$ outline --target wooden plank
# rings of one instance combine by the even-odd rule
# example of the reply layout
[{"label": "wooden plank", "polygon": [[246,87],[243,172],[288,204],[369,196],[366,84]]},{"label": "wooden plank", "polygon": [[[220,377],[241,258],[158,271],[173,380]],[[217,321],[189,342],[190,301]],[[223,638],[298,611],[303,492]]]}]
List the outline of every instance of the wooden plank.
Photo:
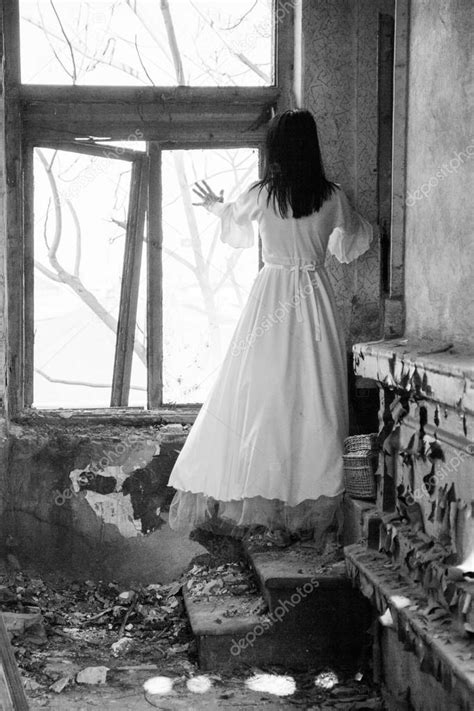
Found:
[{"label": "wooden plank", "polygon": [[293,108],[304,108],[305,104],[304,97],[304,78],[305,62],[303,54],[304,50],[303,27],[303,4],[302,0],[294,0],[294,21],[293,44],[293,96],[295,104]]},{"label": "wooden plank", "polygon": [[[107,159],[113,159],[131,162],[136,161],[140,155],[144,156],[146,152],[112,145],[102,145],[97,143],[76,141],[65,142],[56,140],[57,141],[41,141],[40,148],[47,148],[97,157]],[[38,145],[38,141],[34,142]]]},{"label": "wooden plank", "polygon": [[295,3],[284,0],[276,0],[275,5],[274,61],[275,71],[275,83],[279,91],[277,110],[280,112],[296,107],[295,83]]},{"label": "wooden plank", "polygon": [[229,114],[228,116],[217,115],[198,118],[192,115],[185,117],[172,116],[171,121],[152,112],[138,119],[132,112],[125,112],[121,115],[116,107],[111,106],[108,112],[87,113],[70,111],[65,117],[57,116],[33,117],[28,111],[24,112],[24,136],[27,141],[35,145],[44,145],[48,142],[53,143],[60,141],[68,142],[77,138],[102,137],[106,136],[111,140],[129,141],[134,140],[176,143],[181,142],[205,145],[210,143],[223,146],[232,142],[236,147],[247,146],[251,143],[263,139],[266,133],[265,124],[254,130],[249,127],[259,120],[261,111],[243,116]]},{"label": "wooden plank", "polygon": [[22,170],[23,178],[23,216],[24,250],[24,363],[23,371],[24,387],[24,406],[28,407],[32,405],[34,396],[34,172],[33,167],[34,155],[33,148],[24,146]]},{"label": "wooden plank", "polygon": [[107,105],[113,103],[128,104],[132,106],[151,104],[156,108],[168,106],[192,105],[207,103],[212,104],[251,104],[258,105],[278,100],[279,90],[275,87],[195,87],[185,86],[173,87],[167,86],[163,87],[101,86],[77,86],[24,84],[21,88],[21,97],[23,101],[43,103],[50,106],[51,114],[55,109],[55,104],[60,103],[94,103]]},{"label": "wooden plank", "polygon": [[4,55],[5,63],[4,67],[5,75],[5,81],[11,86],[19,87],[21,81],[21,77],[19,16],[19,0],[10,0],[7,2],[2,3],[2,22],[4,49]]},{"label": "wooden plank", "polygon": [[260,117],[271,106],[275,106],[280,93],[274,88],[191,88],[187,87],[139,90],[132,87],[121,88],[103,87],[98,92],[97,87],[38,87],[24,86],[21,90],[24,127],[29,141],[68,140],[78,137],[108,137],[112,140],[181,140],[212,141],[233,140],[239,145],[244,145],[249,138],[262,137],[265,131],[264,126],[258,125]]},{"label": "wooden plank", "polygon": [[19,670],[17,666],[7,630],[1,612],[0,613],[0,708],[4,711],[28,711],[29,707]]},{"label": "wooden plank", "polygon": [[163,237],[162,222],[162,157],[159,145],[151,142],[148,149],[149,161],[147,248],[147,349],[148,405],[149,409],[159,408],[163,401],[163,285],[162,250]]},{"label": "wooden plank", "polygon": [[266,132],[266,124],[255,130],[248,131],[248,123],[231,122],[226,119],[220,125],[216,125],[216,120],[210,121],[205,125],[194,122],[183,124],[161,124],[155,123],[141,126],[139,135],[133,133],[137,125],[133,120],[124,117],[124,121],[107,122],[106,118],[102,119],[101,127],[97,123],[95,129],[100,128],[104,131],[95,130],[89,125],[84,130],[66,126],[62,128],[50,127],[46,122],[36,126],[24,126],[24,139],[31,145],[55,148],[57,143],[67,143],[74,142],[77,137],[82,137],[94,134],[106,135],[113,141],[131,141],[137,138],[141,141],[150,141],[157,142],[162,148],[175,149],[183,145],[189,148],[207,148],[212,142],[212,147],[233,148],[253,146],[264,140]]},{"label": "wooden plank", "polygon": [[23,405],[23,313],[24,285],[22,217],[21,130],[20,100],[19,96],[20,72],[20,49],[18,4],[16,0],[2,5],[3,45],[4,50],[3,65],[4,70],[3,83],[3,91],[5,106],[5,166],[7,187],[6,196],[7,262],[6,266],[8,290],[7,298],[8,330],[7,380],[8,384],[7,402],[10,415],[18,411]]},{"label": "wooden plank", "polygon": [[10,693],[9,686],[5,671],[3,666],[0,661],[0,711],[14,711],[13,701]]},{"label": "wooden plank", "polygon": [[393,61],[394,19],[392,15],[379,13],[378,18],[378,131],[377,164],[378,223],[380,230],[381,267],[381,280],[382,290],[385,295],[389,292],[390,248],[391,237],[390,233],[392,185],[392,138],[393,116]]},{"label": "wooden plank", "polygon": [[194,139],[190,137],[170,141],[166,140],[159,140],[157,142],[162,150],[194,150],[225,149],[229,150],[243,148],[261,148],[263,133],[259,131],[254,134],[240,137],[237,138],[228,131],[226,135],[222,130],[222,134],[218,137],[211,140]]},{"label": "wooden plank", "polygon": [[128,406],[134,348],[143,243],[145,216],[147,204],[148,162],[145,156],[133,164],[132,169],[124,255],[124,262],[121,286],[121,294],[116,342],[111,401],[111,407]]},{"label": "wooden plank", "polygon": [[390,275],[390,298],[403,297],[404,288],[405,219],[407,194],[406,189],[406,165],[408,108],[409,36],[410,15],[409,0],[396,0],[395,13],[395,31],[393,96],[392,179],[391,232]]}]

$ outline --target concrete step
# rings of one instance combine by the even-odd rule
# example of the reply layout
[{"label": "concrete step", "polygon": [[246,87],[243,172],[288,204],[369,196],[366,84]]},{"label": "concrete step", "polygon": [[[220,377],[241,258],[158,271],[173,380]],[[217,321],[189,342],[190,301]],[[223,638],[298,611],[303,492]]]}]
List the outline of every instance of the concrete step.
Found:
[{"label": "concrete step", "polygon": [[[363,665],[364,635],[370,624],[370,605],[352,586],[346,574],[344,562],[332,557],[332,563],[322,561],[314,551],[293,546],[287,549],[261,550],[247,547],[246,551],[251,567],[247,589],[241,595],[223,585],[208,585],[201,580],[189,582],[184,590],[184,600],[197,646],[200,667],[204,670],[228,670],[240,667],[274,665],[290,670],[301,670],[331,666],[356,671]],[[228,578],[224,571],[219,571],[223,580]],[[215,577],[215,570],[208,573]]]},{"label": "concrete step", "polygon": [[275,663],[275,646],[268,642],[269,633],[263,630],[271,628],[271,623],[267,623],[267,616],[263,613],[254,612],[259,602],[259,596],[255,595],[253,601],[247,596],[228,595],[204,599],[196,598],[188,591],[184,591],[184,600],[191,627],[196,640],[199,665],[203,671],[224,671],[246,666],[271,664]]},{"label": "concrete step", "polygon": [[371,610],[365,599],[352,585],[347,575],[344,561],[335,546],[326,556],[319,555],[313,550],[297,545],[281,550],[256,550],[251,547],[247,548],[247,554],[255,573],[262,595],[267,603],[270,614],[278,617],[282,634],[294,636],[300,648],[307,650],[307,656],[320,664],[338,664],[351,667],[355,670],[363,664],[364,645],[367,640],[365,635],[371,623]]}]

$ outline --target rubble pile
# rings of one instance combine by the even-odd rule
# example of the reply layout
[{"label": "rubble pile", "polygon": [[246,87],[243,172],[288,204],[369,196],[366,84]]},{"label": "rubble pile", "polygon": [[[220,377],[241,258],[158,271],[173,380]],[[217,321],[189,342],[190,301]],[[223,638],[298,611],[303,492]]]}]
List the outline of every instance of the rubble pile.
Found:
[{"label": "rubble pile", "polygon": [[116,583],[35,578],[18,572],[13,580],[0,577],[0,607],[14,651],[28,691],[48,690],[59,693],[72,684],[105,684],[107,670],[123,663],[122,657],[132,657],[135,665],[141,663],[156,668],[156,662],[172,659],[177,655],[192,655],[192,639],[185,615],[181,594],[181,581],[167,585],[153,584],[123,591]]},{"label": "rubble pile", "polygon": [[266,615],[268,607],[257,586],[254,576],[243,561],[222,564],[213,568],[203,565],[194,565],[187,575],[187,579],[183,587],[183,591],[186,598],[196,602],[208,601],[212,599],[226,598],[226,606],[225,611],[221,612],[221,616],[228,618],[239,616]]},{"label": "rubble pile", "polygon": [[237,596],[248,595],[254,596],[257,592],[257,586],[253,576],[243,562],[229,562],[218,566],[212,569],[205,565],[194,565],[186,576],[186,580],[185,587],[193,599],[201,599],[212,596],[234,595]]}]

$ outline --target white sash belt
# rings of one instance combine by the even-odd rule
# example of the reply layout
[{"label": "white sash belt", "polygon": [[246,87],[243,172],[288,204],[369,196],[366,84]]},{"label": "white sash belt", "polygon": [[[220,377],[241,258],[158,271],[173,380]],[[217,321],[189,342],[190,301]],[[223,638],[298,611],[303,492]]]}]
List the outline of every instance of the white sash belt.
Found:
[{"label": "white sash belt", "polygon": [[310,273],[324,268],[324,263],[312,262],[307,262],[303,260],[291,259],[275,261],[267,258],[264,265],[274,268],[285,269],[293,273],[294,296],[293,301],[295,308],[298,323],[303,323],[303,314],[301,304],[302,300],[308,300],[310,306],[309,310],[312,316],[314,335],[316,341],[321,341],[321,331],[318,305],[314,292],[314,285]]}]

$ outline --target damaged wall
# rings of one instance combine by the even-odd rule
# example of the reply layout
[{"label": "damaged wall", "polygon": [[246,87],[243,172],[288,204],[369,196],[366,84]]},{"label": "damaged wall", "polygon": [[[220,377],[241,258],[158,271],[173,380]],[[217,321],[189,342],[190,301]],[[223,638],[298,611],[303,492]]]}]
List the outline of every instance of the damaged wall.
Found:
[{"label": "damaged wall", "polygon": [[413,529],[437,540],[456,561],[461,562],[474,552],[474,489],[472,476],[474,457],[474,365],[471,359],[453,352],[433,353],[414,346],[404,339],[399,342],[363,344],[354,345],[354,364],[357,375],[378,381],[380,388],[380,441],[381,447],[378,472],[378,506],[381,511],[399,511],[411,524]]},{"label": "damaged wall", "polygon": [[472,283],[472,265],[474,258],[474,244],[472,238],[472,211],[474,145],[472,131],[470,91],[472,86],[471,62],[473,17],[471,0],[443,1],[413,0],[411,4],[408,116],[405,288],[407,335],[412,338],[427,337],[447,343],[474,345]]},{"label": "damaged wall", "polygon": [[375,380],[382,386],[380,408],[381,425],[392,417],[392,407],[400,415],[403,400],[409,403],[409,414],[403,414],[390,440],[385,443],[385,470],[381,474],[378,505],[386,512],[401,506],[400,487],[414,495],[422,520],[412,523],[446,544],[453,554],[461,559],[474,550],[473,428],[473,332],[472,265],[474,255],[472,237],[472,184],[474,147],[470,130],[468,90],[473,19],[471,2],[464,0],[457,2],[414,0],[410,3],[407,137],[404,294],[406,311],[406,339],[354,346],[355,374]]},{"label": "damaged wall", "polygon": [[302,93],[304,105],[314,113],[318,126],[323,156],[328,177],[340,183],[358,210],[375,226],[373,243],[368,253],[349,266],[340,264],[334,258],[330,258],[329,271],[339,308],[345,324],[348,343],[363,339],[373,339],[379,336],[381,327],[380,256],[377,222],[377,143],[378,139],[377,88],[378,20],[379,12],[390,12],[392,4],[381,0],[317,0],[303,3],[302,23],[304,64]]},{"label": "damaged wall", "polygon": [[14,553],[21,565],[31,565],[71,572],[100,579],[171,581],[193,557],[203,552],[202,547],[173,532],[164,524],[173,490],[167,487],[169,474],[189,429],[180,425],[140,426],[75,424],[72,428],[67,421],[54,424],[12,424],[10,430],[10,455],[8,485],[4,492],[8,502],[8,510],[2,521],[2,539],[7,541],[7,552]]}]

